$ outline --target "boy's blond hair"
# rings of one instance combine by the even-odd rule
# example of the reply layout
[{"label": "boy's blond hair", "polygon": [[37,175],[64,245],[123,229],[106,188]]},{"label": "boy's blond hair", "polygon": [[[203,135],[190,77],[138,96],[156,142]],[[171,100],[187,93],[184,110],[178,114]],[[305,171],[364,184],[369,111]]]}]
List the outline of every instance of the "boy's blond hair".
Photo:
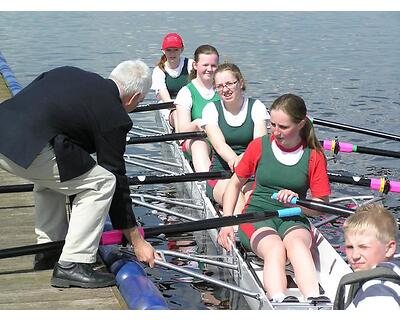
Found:
[{"label": "boy's blond hair", "polygon": [[386,244],[392,240],[396,241],[398,232],[398,226],[396,220],[392,214],[386,209],[382,205],[376,204],[372,204],[359,207],[354,214],[347,218],[343,226],[344,233],[351,232],[360,233],[358,232],[372,231],[375,233],[376,237],[382,244]]}]

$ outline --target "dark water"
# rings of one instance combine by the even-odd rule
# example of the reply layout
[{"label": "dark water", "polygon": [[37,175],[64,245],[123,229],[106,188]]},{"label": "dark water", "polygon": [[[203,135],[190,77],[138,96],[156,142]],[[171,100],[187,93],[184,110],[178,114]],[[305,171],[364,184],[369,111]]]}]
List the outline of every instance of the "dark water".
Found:
[{"label": "dark water", "polygon": [[[400,112],[400,41],[400,12],[392,12],[67,12],[0,12],[0,48],[21,84],[26,85],[40,73],[54,67],[62,65],[73,65],[97,72],[106,77],[114,66],[122,60],[140,58],[152,66],[158,62],[162,37],[168,32],[178,32],[184,38],[186,55],[191,56],[197,46],[206,43],[212,44],[220,51],[221,61],[229,60],[239,65],[247,80],[248,95],[261,99],[267,106],[279,95],[289,92],[301,95],[307,103],[310,116],[399,135]],[[194,309],[221,308],[246,309],[245,303],[236,295],[198,282],[188,282],[180,275],[158,269],[148,271],[162,291],[172,309]],[[400,180],[400,161],[396,159],[357,154],[343,154],[337,163],[329,163],[329,171],[365,176],[369,178],[384,175],[395,181]],[[320,139],[333,139],[336,135],[342,142],[350,142],[361,146],[400,151],[400,142],[317,126],[317,134]],[[334,196],[373,194],[370,190],[360,187],[332,184]],[[207,250],[207,240],[204,236],[193,245],[192,239],[185,239],[180,242],[187,250],[202,251]],[[398,194],[389,194],[385,202],[387,207],[400,216],[400,200]],[[145,225],[161,222],[148,210],[140,209],[137,214]],[[154,126],[152,114],[135,116],[135,125]],[[342,235],[337,231],[328,230],[326,235],[340,246]],[[158,145],[142,147],[138,152],[157,155]],[[153,244],[159,248],[172,247],[177,244],[160,241]],[[132,168],[131,174],[138,173],[137,168]],[[154,97],[150,94],[147,101],[152,102]]]}]

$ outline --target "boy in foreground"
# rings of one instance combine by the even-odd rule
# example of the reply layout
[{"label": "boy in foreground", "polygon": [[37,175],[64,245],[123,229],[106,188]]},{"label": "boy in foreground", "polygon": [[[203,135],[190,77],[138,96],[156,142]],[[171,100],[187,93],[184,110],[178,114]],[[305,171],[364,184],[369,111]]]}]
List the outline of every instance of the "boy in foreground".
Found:
[{"label": "boy in foreground", "polygon": [[[359,309],[382,310],[400,310],[400,259],[394,257],[396,250],[398,231],[398,225],[393,215],[381,205],[374,204],[360,207],[355,214],[349,217],[344,224],[345,250],[349,264],[355,272],[344,276],[341,280],[339,284],[334,305],[334,309],[345,310]],[[350,285],[347,301],[345,301],[345,291],[346,285]]]}]

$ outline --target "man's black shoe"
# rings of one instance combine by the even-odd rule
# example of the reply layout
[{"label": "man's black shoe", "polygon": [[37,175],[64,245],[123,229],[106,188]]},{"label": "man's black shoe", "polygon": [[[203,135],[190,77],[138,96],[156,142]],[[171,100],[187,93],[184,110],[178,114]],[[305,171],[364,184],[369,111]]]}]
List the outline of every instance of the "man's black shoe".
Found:
[{"label": "man's black shoe", "polygon": [[107,273],[95,270],[94,271],[90,264],[82,263],[74,263],[69,267],[63,267],[57,263],[53,271],[53,275],[51,281],[51,285],[55,287],[60,287],[67,288],[71,286],[79,287],[84,288],[96,288],[107,287],[115,285],[115,276],[111,273]]},{"label": "man's black shoe", "polygon": [[58,249],[54,250],[50,250],[43,252],[37,253],[35,256],[33,265],[33,269],[36,271],[53,269],[58,261],[62,251],[61,249]]}]

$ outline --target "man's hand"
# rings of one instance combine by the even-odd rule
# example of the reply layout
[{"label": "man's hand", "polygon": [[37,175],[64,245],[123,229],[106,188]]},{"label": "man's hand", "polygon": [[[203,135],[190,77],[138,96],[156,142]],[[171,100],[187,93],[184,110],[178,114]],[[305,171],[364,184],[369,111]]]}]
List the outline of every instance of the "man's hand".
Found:
[{"label": "man's hand", "polygon": [[140,233],[137,227],[128,229],[124,229],[123,231],[125,235],[132,245],[137,259],[141,262],[147,263],[152,269],[154,266],[154,259],[160,259],[160,256],[156,252],[150,243],[145,240]]}]

